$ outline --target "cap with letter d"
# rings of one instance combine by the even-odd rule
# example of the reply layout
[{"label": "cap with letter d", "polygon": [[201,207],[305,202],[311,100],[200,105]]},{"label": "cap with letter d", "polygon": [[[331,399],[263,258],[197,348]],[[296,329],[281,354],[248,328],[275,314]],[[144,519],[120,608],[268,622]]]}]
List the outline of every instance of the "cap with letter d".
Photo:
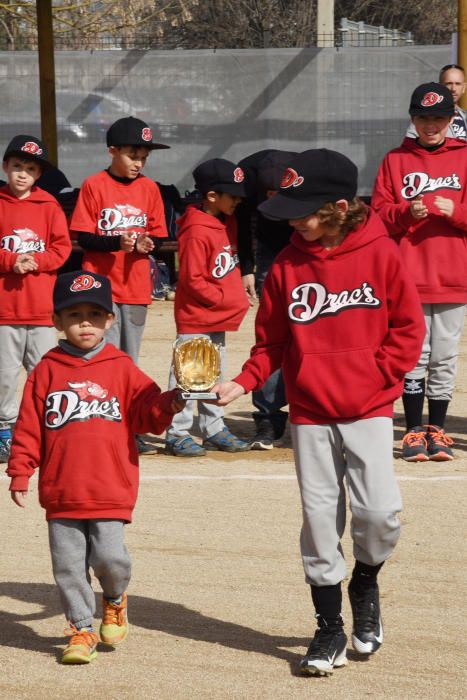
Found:
[{"label": "cap with letter d", "polygon": [[275,219],[298,219],[313,214],[325,204],[329,202],[336,202],[343,199],[350,201],[357,195],[358,171],[354,163],[344,155],[338,152],[324,149],[310,149],[293,157],[283,174],[278,193],[258,206],[258,210],[265,216]]},{"label": "cap with letter d", "polygon": [[48,160],[48,155],[46,147],[41,140],[34,136],[21,134],[12,138],[5,151],[3,158],[4,163],[10,156],[17,156],[21,158],[33,160],[37,162],[41,165],[43,170],[54,167]]},{"label": "cap with letter d", "polygon": [[112,298],[112,292],[110,280],[106,277],[86,270],[80,270],[62,274],[57,277],[54,288],[53,297],[53,301],[54,313],[79,303],[85,303],[94,304],[103,308],[109,313],[113,313]]},{"label": "cap with letter d", "polygon": [[167,149],[171,147],[153,141],[153,131],[145,122],[135,117],[129,116],[120,119],[113,123],[109,128],[106,135],[106,142],[108,147],[114,146],[119,147],[127,146],[144,147],[150,150],[161,149]]},{"label": "cap with letter d", "polygon": [[409,110],[410,116],[439,116],[450,117],[454,115],[455,111],[455,107],[452,94],[446,86],[433,82],[418,85],[418,87],[412,93]]}]

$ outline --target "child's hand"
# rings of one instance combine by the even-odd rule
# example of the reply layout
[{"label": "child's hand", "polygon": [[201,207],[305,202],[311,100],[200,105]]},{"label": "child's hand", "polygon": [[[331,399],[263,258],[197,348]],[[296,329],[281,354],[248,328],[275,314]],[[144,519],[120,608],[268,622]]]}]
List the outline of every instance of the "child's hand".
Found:
[{"label": "child's hand", "polygon": [[25,508],[26,506],[27,491],[10,491],[11,497],[15,504],[22,508]]},{"label": "child's hand", "polygon": [[436,196],[434,200],[435,205],[443,215],[449,218],[453,216],[455,206],[453,200],[439,196]]},{"label": "child's hand", "polygon": [[130,234],[120,234],[120,248],[125,252],[133,252],[135,245],[135,239],[134,235]]},{"label": "child's hand", "polygon": [[152,240],[148,234],[144,234],[137,237],[135,246],[137,251],[142,254],[148,254],[153,250],[155,246]]},{"label": "child's hand", "polygon": [[18,255],[15,262],[13,266],[13,271],[18,274],[24,274],[38,270],[38,264],[35,259],[33,254],[27,253]]},{"label": "child's hand", "polygon": [[255,279],[254,274],[248,274],[242,276],[242,281],[250,306],[253,306],[257,298],[255,288]]},{"label": "child's hand", "polygon": [[179,397],[181,396],[176,396],[173,400],[171,404],[171,408],[174,413],[177,413],[181,411],[185,408],[186,403],[187,402]]},{"label": "child's hand", "polygon": [[239,384],[233,381],[217,383],[212,389],[212,392],[218,393],[219,399],[215,403],[218,405],[223,406],[228,404],[236,399],[245,393],[244,388]]},{"label": "child's hand", "polygon": [[410,208],[411,215],[416,219],[420,219],[424,218],[428,216],[428,211],[427,207],[423,204],[423,195],[419,195],[411,201]]}]

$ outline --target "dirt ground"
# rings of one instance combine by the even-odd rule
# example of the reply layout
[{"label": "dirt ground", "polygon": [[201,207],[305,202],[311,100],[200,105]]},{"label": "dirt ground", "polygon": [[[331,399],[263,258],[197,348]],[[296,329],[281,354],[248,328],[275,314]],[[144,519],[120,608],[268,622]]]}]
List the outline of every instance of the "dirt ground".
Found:
[{"label": "dirt ground", "polygon": [[[396,700],[467,698],[467,658],[464,623],[467,596],[466,569],[467,435],[467,345],[464,339],[456,393],[447,428],[455,439],[455,462],[409,465],[398,458],[402,423],[397,405],[395,463],[404,501],[402,537],[394,555],[380,575],[386,642],[379,653],[363,662],[348,649],[349,666],[336,670],[332,678],[301,678],[297,666],[315,627],[309,590],[305,585],[298,544],[301,515],[289,436],[282,447],[268,452],[251,452],[237,456],[215,453],[195,461],[158,454],[141,459],[141,491],[133,522],[127,529],[127,542],[133,561],[133,576],[129,591],[130,637],[115,651],[102,650],[90,666],[64,667],[58,663],[64,643],[64,622],[51,572],[44,515],[37,503],[37,488],[34,482],[26,512],[11,503],[4,475],[0,492],[0,524],[3,544],[0,598],[0,699],[104,698],[110,700],[201,698],[296,699],[318,696],[323,700],[383,697]],[[157,302],[151,306],[141,361],[142,368],[165,387],[175,331],[172,302]],[[231,377],[239,369],[252,343],[254,314],[251,310],[240,332],[228,335],[228,358]],[[241,436],[252,435],[251,398],[243,397],[226,410],[228,426]],[[346,595],[344,610],[348,634],[351,629],[351,617]],[[352,547],[346,535],[343,547],[351,564]],[[152,438],[163,450],[162,438]]]}]

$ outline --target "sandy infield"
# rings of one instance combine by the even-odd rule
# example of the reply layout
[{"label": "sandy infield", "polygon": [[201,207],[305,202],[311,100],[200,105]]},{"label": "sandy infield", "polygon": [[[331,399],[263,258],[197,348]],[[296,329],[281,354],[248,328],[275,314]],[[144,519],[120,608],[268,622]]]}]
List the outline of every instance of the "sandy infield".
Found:
[{"label": "sandy infield", "polygon": [[[116,651],[101,650],[96,661],[87,666],[64,667],[58,663],[64,642],[64,620],[51,572],[44,515],[37,503],[37,488],[34,482],[26,512],[10,502],[6,477],[2,476],[0,495],[0,530],[2,534],[2,573],[0,587],[0,698],[47,700],[77,697],[111,700],[201,698],[294,699],[316,697],[325,700],[383,697],[396,700],[467,698],[467,657],[464,620],[467,596],[466,516],[467,490],[467,346],[464,338],[456,392],[447,429],[455,439],[455,462],[409,465],[398,458],[400,442],[396,441],[395,462],[404,501],[402,536],[396,552],[380,576],[386,642],[379,653],[367,661],[358,660],[349,648],[349,666],[336,670],[332,678],[301,678],[297,667],[314,629],[313,611],[299,556],[300,505],[288,432],[283,448],[240,455],[212,454],[196,461],[159,454],[141,459],[141,489],[133,523],[127,528],[126,539],[134,563],[129,593],[130,637]],[[175,334],[172,302],[157,302],[151,306],[140,365],[165,388]],[[228,336],[229,376],[233,376],[246,358],[253,336],[254,309],[238,332]],[[226,409],[227,421],[232,430],[243,437],[253,434],[250,397],[244,397]],[[344,610],[348,635],[351,630],[350,609],[345,595]],[[401,439],[403,425],[397,405],[396,438]],[[346,535],[343,546],[351,564],[351,543]],[[162,439],[152,438],[163,450]]]}]

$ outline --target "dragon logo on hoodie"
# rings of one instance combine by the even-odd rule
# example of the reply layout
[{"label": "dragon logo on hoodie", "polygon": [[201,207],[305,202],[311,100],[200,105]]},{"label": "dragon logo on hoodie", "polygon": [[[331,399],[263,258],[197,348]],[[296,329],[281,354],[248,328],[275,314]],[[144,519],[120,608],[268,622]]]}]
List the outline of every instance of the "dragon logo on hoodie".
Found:
[{"label": "dragon logo on hoodie", "polygon": [[46,399],[45,424],[48,429],[58,429],[70,422],[90,420],[92,418],[98,418],[118,422],[122,420],[119,403],[116,397],[108,397],[108,391],[95,382],[88,380],[80,382],[68,382],[69,390],[56,391],[49,394]]},{"label": "dragon logo on hoodie", "polygon": [[40,239],[39,235],[29,228],[19,228],[13,230],[12,234],[5,235],[2,239],[0,247],[11,252],[20,254],[29,253],[43,253],[46,249],[44,240]]}]

